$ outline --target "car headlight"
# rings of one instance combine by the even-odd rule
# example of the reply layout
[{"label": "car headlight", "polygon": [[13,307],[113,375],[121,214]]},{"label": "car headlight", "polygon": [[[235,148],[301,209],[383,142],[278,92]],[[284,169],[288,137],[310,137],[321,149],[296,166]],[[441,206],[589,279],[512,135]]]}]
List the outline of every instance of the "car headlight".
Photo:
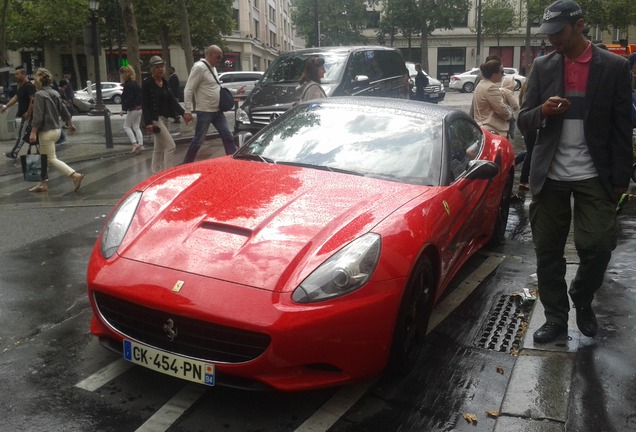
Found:
[{"label": "car headlight", "polygon": [[248,115],[243,109],[239,108],[236,110],[235,121],[245,124],[250,124],[249,116]]},{"label": "car headlight", "polygon": [[132,221],[142,196],[142,192],[136,191],[125,198],[119,205],[106,225],[101,237],[100,248],[102,254],[105,258],[109,258],[115,253],[122,242],[129,227]]},{"label": "car headlight", "polygon": [[298,303],[309,303],[327,300],[347,294],[361,287],[371,278],[380,256],[381,240],[379,234],[369,233],[351,242],[332,256],[309,275],[293,292],[292,299]]}]

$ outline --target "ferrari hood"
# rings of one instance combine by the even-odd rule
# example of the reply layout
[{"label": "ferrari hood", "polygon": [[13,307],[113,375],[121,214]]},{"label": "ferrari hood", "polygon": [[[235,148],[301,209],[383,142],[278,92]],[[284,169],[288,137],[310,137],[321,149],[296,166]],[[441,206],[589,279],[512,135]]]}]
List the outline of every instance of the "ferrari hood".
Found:
[{"label": "ferrari hood", "polygon": [[[182,167],[150,184],[145,190],[134,221],[119,252],[122,257],[159,266],[268,290],[281,290],[289,282],[296,284],[345,244],[367,232],[396,209],[423,192],[426,188],[313,169],[237,160],[228,157]],[[167,196],[159,205],[154,201]]]}]

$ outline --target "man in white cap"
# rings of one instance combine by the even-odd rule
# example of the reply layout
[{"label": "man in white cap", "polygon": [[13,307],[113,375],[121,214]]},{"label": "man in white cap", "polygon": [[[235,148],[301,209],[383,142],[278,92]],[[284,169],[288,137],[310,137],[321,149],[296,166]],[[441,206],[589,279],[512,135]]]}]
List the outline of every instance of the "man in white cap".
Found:
[{"label": "man in white cap", "polygon": [[224,112],[219,109],[220,93],[221,86],[218,79],[216,67],[223,59],[223,53],[220,47],[212,45],[205,49],[205,58],[196,63],[191,70],[184,90],[185,120],[188,121],[192,119],[193,101],[196,101],[196,111],[197,117],[194,136],[185,155],[183,163],[189,163],[194,161],[199,149],[204,141],[210,124],[214,125],[220,135],[227,155],[233,154],[236,150],[233,134],[229,129]]},{"label": "man in white cap", "polygon": [[[576,311],[577,326],[585,336],[594,337],[599,329],[592,306],[595,292],[600,288],[617,239],[616,203],[629,185],[631,169],[630,79],[628,62],[623,58],[593,45],[584,36],[585,24],[581,7],[573,0],[558,0],[545,8],[539,34],[546,35],[555,51],[534,60],[518,120],[519,129],[539,132],[533,151],[529,178],[532,197],[529,211],[537,262],[537,272],[540,298],[545,310],[546,323],[533,334],[534,343],[546,343],[566,337],[570,306],[568,292]],[[568,289],[565,279],[566,265],[564,251],[573,212],[574,244],[580,260],[576,274]]]}]

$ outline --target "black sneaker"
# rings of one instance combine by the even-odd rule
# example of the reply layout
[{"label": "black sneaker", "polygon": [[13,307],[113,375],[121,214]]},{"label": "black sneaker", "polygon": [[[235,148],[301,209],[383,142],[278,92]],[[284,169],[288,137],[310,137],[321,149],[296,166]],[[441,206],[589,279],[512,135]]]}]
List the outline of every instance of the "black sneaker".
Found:
[{"label": "black sneaker", "polygon": [[15,159],[17,158],[17,154],[16,156],[13,152],[9,152],[7,153],[3,153],[3,155],[7,158],[11,159]]}]

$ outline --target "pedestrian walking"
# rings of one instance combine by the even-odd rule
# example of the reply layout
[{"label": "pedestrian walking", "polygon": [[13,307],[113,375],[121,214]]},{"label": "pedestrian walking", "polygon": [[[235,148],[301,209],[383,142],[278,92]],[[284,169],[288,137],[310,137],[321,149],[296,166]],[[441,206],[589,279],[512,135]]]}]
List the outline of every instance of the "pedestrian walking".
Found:
[{"label": "pedestrian walking", "polygon": [[299,85],[296,90],[300,95],[300,102],[315,99],[326,98],[327,96],[321,85],[321,81],[325,74],[324,58],[316,56],[311,56],[305,62],[303,72],[300,79]]},{"label": "pedestrian walking", "polygon": [[[71,116],[62,101],[59,93],[51,88],[53,80],[52,75],[47,69],[39,68],[34,75],[35,84],[37,91],[34,98],[32,125],[29,141],[32,145],[39,141],[39,150],[41,154],[47,155],[48,164],[70,178],[73,182],[75,192],[79,189],[85,175],[77,172],[56,157],[55,143],[61,136],[60,116],[70,131],[75,131]],[[35,186],[29,189],[30,192],[48,192],[47,179],[41,181]]]},{"label": "pedestrian walking", "polygon": [[184,110],[171,92],[167,81],[164,76],[165,72],[165,62],[158,56],[152,56],[149,63],[151,75],[144,79],[142,86],[142,114],[146,130],[154,134],[154,144],[151,167],[153,174],[174,166],[174,156],[176,145],[168,129],[169,118],[174,118],[184,114]]},{"label": "pedestrian walking", "polygon": [[[536,59],[532,68],[518,119],[519,128],[524,131],[538,131],[530,168],[530,189],[532,196],[529,213],[537,262],[537,274],[540,299],[544,307],[546,321],[533,335],[534,343],[546,343],[567,336],[570,305],[568,294],[576,311],[576,323],[582,334],[591,337],[597,335],[598,325],[592,306],[595,293],[601,286],[611,255],[617,244],[616,204],[628,187],[631,171],[630,73],[627,60],[590,43],[583,34],[586,26],[581,7],[573,0],[558,0],[545,8],[542,23],[537,33],[546,35],[555,51]],[[579,258],[579,266],[568,290],[565,279],[566,265],[564,249],[573,219],[574,242]]]},{"label": "pedestrian walking", "polygon": [[498,85],[502,80],[504,73],[502,65],[499,60],[489,60],[480,66],[483,77],[475,89],[472,105],[475,121],[482,127],[493,133],[506,137],[510,126],[510,122],[513,118],[513,110],[507,105],[503,95]]},{"label": "pedestrian walking", "polygon": [[141,94],[141,90],[136,80],[136,75],[133,68],[129,66],[120,67],[120,79],[123,85],[122,98],[122,108],[119,115],[126,115],[123,126],[123,128],[129,139],[132,145],[131,153],[138,155],[142,153],[143,149],[143,135],[140,126],[142,112],[141,107],[142,101]]},{"label": "pedestrian walking", "polygon": [[429,85],[429,81],[427,76],[423,73],[422,68],[420,63],[416,63],[415,66],[416,71],[415,84],[415,88],[416,90],[415,95],[415,99],[420,101],[424,101],[424,89]]},{"label": "pedestrian walking", "polygon": [[169,67],[169,71],[168,82],[171,90],[176,99],[179,100],[180,98],[180,83],[179,78],[174,67],[170,66],[172,67]]},{"label": "pedestrian walking", "polygon": [[197,117],[194,136],[185,155],[183,163],[190,163],[194,161],[199,150],[206,137],[210,124],[214,125],[221,137],[226,154],[230,155],[236,152],[233,135],[230,130],[224,112],[219,109],[220,95],[220,87],[216,67],[223,58],[223,53],[220,47],[212,45],[205,49],[205,57],[199,61],[193,66],[185,86],[184,95],[185,112],[184,119],[186,123],[192,120],[193,98],[196,102],[196,113]]},{"label": "pedestrian walking", "polygon": [[3,155],[10,159],[16,159],[19,152],[22,146],[23,140],[23,135],[26,131],[26,126],[29,122],[31,118],[33,98],[34,98],[36,91],[34,84],[29,81],[25,68],[21,66],[15,67],[15,77],[18,85],[16,93],[7,103],[0,108],[0,113],[4,113],[11,106],[18,104],[18,110],[16,114],[16,119],[20,119],[20,124],[16,141],[12,150]]}]

